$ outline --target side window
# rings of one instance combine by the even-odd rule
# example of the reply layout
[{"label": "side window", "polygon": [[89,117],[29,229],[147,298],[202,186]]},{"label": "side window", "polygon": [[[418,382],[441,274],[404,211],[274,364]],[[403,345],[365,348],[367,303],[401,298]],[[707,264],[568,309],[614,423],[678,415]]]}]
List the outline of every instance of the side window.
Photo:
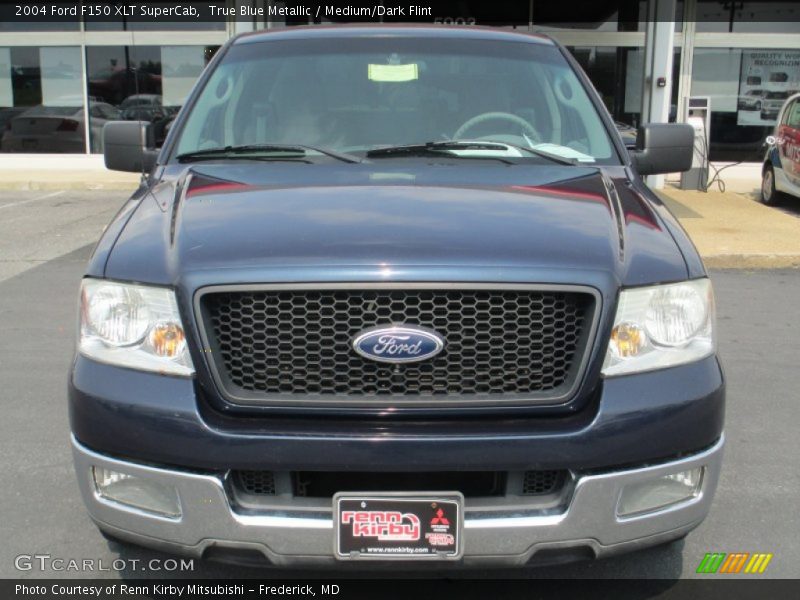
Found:
[{"label": "side window", "polygon": [[792,113],[797,105],[797,101],[793,101],[791,105],[786,107],[786,109],[783,113],[780,123],[782,125],[788,125]]},{"label": "side window", "polygon": [[786,126],[796,129],[800,129],[800,103],[796,100],[787,108],[786,115]]}]

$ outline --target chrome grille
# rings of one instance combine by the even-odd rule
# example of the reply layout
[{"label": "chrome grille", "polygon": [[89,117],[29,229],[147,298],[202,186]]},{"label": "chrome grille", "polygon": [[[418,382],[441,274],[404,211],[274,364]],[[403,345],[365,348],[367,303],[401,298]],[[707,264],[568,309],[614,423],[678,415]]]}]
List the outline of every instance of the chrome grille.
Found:
[{"label": "chrome grille", "polygon": [[[564,398],[571,390],[580,370],[593,326],[595,295],[576,290],[422,288],[302,289],[266,286],[262,289],[209,289],[201,293],[198,304],[204,337],[211,351],[209,362],[219,385],[229,399],[255,403],[281,399],[334,397],[356,401],[385,396],[404,401],[429,397],[458,401]],[[445,351],[428,361],[400,365],[376,363],[358,355],[351,347],[352,338],[365,328],[392,324],[413,324],[432,329],[445,338]]]}]

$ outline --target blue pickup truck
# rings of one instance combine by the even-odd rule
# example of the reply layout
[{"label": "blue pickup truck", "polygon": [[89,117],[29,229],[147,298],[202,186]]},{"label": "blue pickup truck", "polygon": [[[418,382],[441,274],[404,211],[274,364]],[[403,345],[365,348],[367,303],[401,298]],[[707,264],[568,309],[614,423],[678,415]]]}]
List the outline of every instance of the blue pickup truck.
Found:
[{"label": "blue pickup truck", "polygon": [[698,253],[674,217],[644,183],[641,176],[685,170],[691,163],[692,129],[680,124],[644,124],[629,152],[586,76],[564,48],[547,37],[479,28],[344,26],[276,30],[238,36],[222,47],[204,72],[158,150],[145,122],[109,122],[103,131],[107,167],[146,173],[141,186],[117,214],[95,249],[81,284],[79,341],[69,380],[69,402],[76,476],[91,518],[107,537],[189,556],[286,566],[375,565],[401,560],[416,566],[514,566],[610,555],[681,539],[707,516],[719,477],[723,448],[724,378],[716,355],[714,292]]}]

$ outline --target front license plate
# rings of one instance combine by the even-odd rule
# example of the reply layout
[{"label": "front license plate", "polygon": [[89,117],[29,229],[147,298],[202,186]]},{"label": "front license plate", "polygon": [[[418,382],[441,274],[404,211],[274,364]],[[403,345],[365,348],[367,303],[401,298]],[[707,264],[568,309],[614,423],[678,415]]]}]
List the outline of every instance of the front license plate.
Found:
[{"label": "front license plate", "polygon": [[459,559],[462,553],[463,505],[463,495],[457,492],[433,493],[356,493],[349,492],[336,494],[333,499],[334,527],[334,551],[337,558],[342,560],[375,558],[387,560],[396,559],[414,560],[435,559]]}]

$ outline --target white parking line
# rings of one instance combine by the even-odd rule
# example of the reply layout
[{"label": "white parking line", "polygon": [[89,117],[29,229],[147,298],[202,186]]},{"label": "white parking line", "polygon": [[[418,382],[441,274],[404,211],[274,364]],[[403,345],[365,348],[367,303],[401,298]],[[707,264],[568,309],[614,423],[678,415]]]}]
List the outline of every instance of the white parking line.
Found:
[{"label": "white parking line", "polygon": [[0,205],[0,210],[6,208],[23,205],[53,197],[66,193],[62,190],[47,194],[39,197],[21,201],[9,203],[10,204]]}]

